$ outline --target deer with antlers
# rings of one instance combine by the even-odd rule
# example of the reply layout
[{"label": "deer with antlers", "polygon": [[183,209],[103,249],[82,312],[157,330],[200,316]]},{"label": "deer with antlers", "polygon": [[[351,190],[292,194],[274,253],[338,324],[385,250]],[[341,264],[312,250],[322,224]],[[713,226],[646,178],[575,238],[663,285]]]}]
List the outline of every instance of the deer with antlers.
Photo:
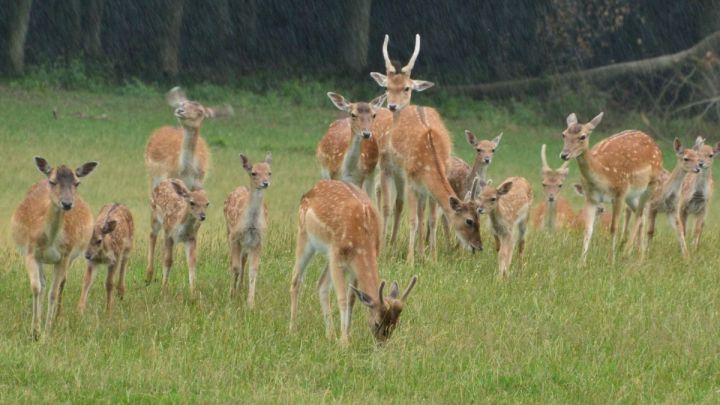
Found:
[{"label": "deer with antlers", "polygon": [[145,150],[145,165],[151,180],[151,191],[164,179],[173,178],[182,180],[190,189],[198,189],[202,188],[209,165],[209,152],[207,144],[201,136],[200,131],[205,119],[233,115],[233,108],[228,105],[217,107],[206,107],[195,101],[189,101],[181,88],[175,87],[166,94],[166,100],[175,110],[174,114],[183,128],[164,126],[154,131],[147,143]]},{"label": "deer with antlers", "polygon": [[695,249],[699,249],[700,238],[703,231],[705,221],[707,214],[708,204],[712,196],[714,188],[714,182],[712,174],[712,166],[714,159],[720,152],[720,141],[714,146],[706,145],[705,141],[702,137],[698,137],[696,141],[695,148],[698,152],[698,165],[700,168],[700,173],[689,173],[685,178],[681,187],[681,191],[679,211],[680,222],[682,225],[683,232],[687,232],[687,223],[689,216],[694,215],[696,218],[694,230],[694,237],[693,244]]},{"label": "deer with antlers", "polygon": [[501,183],[497,188],[488,186],[484,182],[480,182],[480,193],[476,200],[478,215],[487,214],[490,220],[491,228],[496,241],[496,247],[498,251],[499,275],[506,278],[511,264],[513,251],[516,245],[518,246],[518,254],[521,258],[524,251],[529,211],[532,204],[533,196],[532,188],[529,182],[523,177],[510,177]]},{"label": "deer with antlers", "polygon": [[349,343],[349,337],[352,309],[356,296],[369,310],[368,324],[376,341],[383,342],[388,339],[395,328],[408,297],[416,282],[416,275],[412,278],[404,293],[400,297],[397,282],[392,283],[389,296],[385,297],[383,293],[385,282],[380,281],[377,264],[380,247],[380,225],[378,212],[373,206],[369,197],[353,184],[334,180],[322,180],[303,196],[300,203],[295,263],[290,291],[291,301],[290,332],[296,331],[299,289],[305,271],[314,254],[321,251],[328,256],[328,263],[319,280],[318,290],[328,338],[333,336],[333,325],[329,292],[333,285],[336,292],[341,321],[341,344],[345,346]]},{"label": "deer with antlers", "polygon": [[250,187],[240,186],[228,195],[224,204],[224,214],[226,221],[228,242],[230,247],[231,271],[234,276],[234,280],[230,296],[235,296],[240,290],[242,285],[245,267],[249,259],[249,288],[247,301],[248,307],[253,308],[254,304],[255,289],[263,241],[267,225],[267,206],[264,200],[264,192],[269,187],[272,174],[271,170],[272,156],[269,151],[263,161],[253,165],[245,155],[240,155],[243,168],[248,174],[250,178]]},{"label": "deer with antlers", "polygon": [[34,183],[14,213],[11,220],[11,235],[18,249],[23,256],[28,274],[33,297],[32,302],[32,337],[38,339],[41,333],[42,295],[45,285],[44,264],[54,264],[54,274],[52,286],[48,292],[48,307],[45,328],[46,334],[51,331],[54,320],[60,311],[68,267],[86,248],[92,232],[93,216],[88,206],[78,194],[79,179],[88,175],[96,168],[98,162],[88,162],[73,170],[64,165],[53,168],[43,157],[35,157],[35,164],[47,179]]},{"label": "deer with antlers", "polygon": [[578,217],[571,205],[560,193],[569,171],[568,167],[569,161],[564,162],[559,169],[553,170],[548,164],[546,154],[546,146],[544,143],[541,148],[542,174],[542,183],[544,198],[542,202],[535,210],[532,216],[532,225],[537,228],[542,226],[546,231],[553,232],[560,228],[574,228],[578,226]]},{"label": "deer with antlers", "polygon": [[384,94],[367,103],[363,102],[350,102],[340,95],[329,91],[328,97],[339,110],[349,113],[350,117],[334,121],[330,126],[318,145],[316,152],[316,157],[321,167],[322,177],[326,179],[339,179],[351,182],[362,188],[370,195],[375,191],[374,178],[374,173],[378,160],[378,146],[375,135],[383,131],[392,119],[392,114],[382,106],[387,96]]},{"label": "deer with antlers", "polygon": [[629,130],[621,132],[603,140],[591,148],[589,146],[589,136],[601,121],[604,113],[601,113],[586,124],[579,124],[576,116],[573,112],[566,118],[567,127],[562,133],[564,144],[560,157],[564,160],[576,159],[581,175],[586,199],[584,211],[585,217],[585,229],[581,259],[585,264],[593,230],[598,206],[605,202],[612,202],[612,218],[610,231],[612,235],[612,257],[614,261],[617,236],[616,232],[619,217],[625,202],[636,214],[634,229],[628,247],[629,252],[636,238],[640,238],[641,252],[645,250],[641,230],[645,205],[659,183],[659,178],[662,171],[662,152],[652,138],[641,131]]},{"label": "deer with antlers", "polygon": [[129,257],[133,244],[134,224],[132,214],[126,206],[113,202],[102,207],[95,223],[85,256],[88,262],[88,266],[84,279],[80,300],[78,306],[80,313],[84,312],[90,289],[96,275],[98,266],[102,264],[107,265],[108,271],[106,281],[106,313],[111,313],[113,301],[113,280],[116,269],[118,272],[117,295],[123,300],[125,289],[125,278]]}]

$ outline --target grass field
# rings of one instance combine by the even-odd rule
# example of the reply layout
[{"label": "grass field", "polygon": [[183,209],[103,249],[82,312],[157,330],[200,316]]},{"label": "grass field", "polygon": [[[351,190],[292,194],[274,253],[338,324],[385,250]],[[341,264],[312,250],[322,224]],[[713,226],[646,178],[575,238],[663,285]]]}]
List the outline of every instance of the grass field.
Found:
[{"label": "grass field", "polygon": [[[486,227],[482,234],[487,250],[473,256],[455,251],[442,242],[438,262],[420,258],[413,269],[404,263],[406,230],[401,235],[400,248],[384,250],[380,267],[381,277],[405,284],[414,273],[420,278],[389,344],[376,348],[366,326],[365,308],[357,306],[350,349],[326,339],[315,284],[325,259],[316,257],[307,274],[300,306],[298,335],[288,334],[290,276],[292,269],[298,199],[320,177],[313,150],[331,120],[339,116],[320,90],[307,96],[323,100],[309,106],[278,96],[263,97],[240,93],[209,101],[233,103],[236,116],[206,124],[203,133],[212,147],[212,168],[206,184],[212,204],[208,219],[201,229],[198,274],[199,300],[189,299],[184,255],[178,248],[169,291],[163,295],[158,282],[146,287],[143,281],[148,230],[148,186],[142,159],[145,141],[155,127],[176,122],[160,95],[148,96],[33,90],[0,87],[0,152],[3,168],[0,178],[0,309],[0,403],[74,402],[140,403],[243,402],[509,402],[598,403],[615,402],[718,403],[720,399],[720,335],[719,206],[715,197],[699,253],[686,262],[681,259],[675,239],[663,217],[648,261],[624,257],[614,267],[608,262],[609,238],[598,231],[586,268],[577,266],[582,237],[575,233],[552,235],[531,231],[523,270],[515,260],[509,281],[498,281],[496,256]],[[127,294],[109,319],[104,313],[103,271],[94,284],[84,318],[76,310],[85,263],[78,259],[69,270],[63,311],[51,336],[41,343],[30,340],[31,292],[24,267],[8,236],[9,218],[31,184],[43,178],[33,164],[32,156],[41,154],[52,164],[66,163],[74,167],[88,160],[99,160],[100,167],[82,182],[80,193],[96,213],[105,202],[118,201],[129,205],[136,219],[136,246],[130,263]],[[548,121],[523,110],[457,101],[445,114],[458,154],[469,160],[472,152],[461,136],[465,127],[486,138],[505,132],[489,174],[497,182],[510,175],[523,175],[535,183],[535,203],[541,199],[539,148],[547,142],[552,163],[558,166],[564,115]],[[266,195],[270,211],[270,223],[259,276],[255,310],[249,311],[242,300],[231,301],[222,201],[235,186],[249,182],[236,157],[241,151],[257,161],[269,150],[274,154],[273,182]],[[617,119],[608,113],[592,141],[629,126],[647,129],[632,118]],[[675,164],[669,142],[661,141],[667,168]],[[107,114],[107,120],[79,119],[72,113]],[[694,138],[678,122],[677,128],[685,143]],[[432,95],[416,95],[417,103],[431,103]],[[581,120],[591,118],[597,111],[579,111]],[[576,163],[571,164],[570,182],[578,178]],[[565,194],[578,206],[581,201],[566,188]],[[708,137],[718,141],[717,130]]]}]

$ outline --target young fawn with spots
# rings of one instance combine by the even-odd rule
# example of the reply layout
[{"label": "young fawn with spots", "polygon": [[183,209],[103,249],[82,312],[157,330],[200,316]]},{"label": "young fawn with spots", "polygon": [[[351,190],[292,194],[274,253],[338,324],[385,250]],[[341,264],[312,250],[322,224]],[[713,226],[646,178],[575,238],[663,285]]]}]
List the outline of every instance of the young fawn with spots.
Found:
[{"label": "young fawn with spots", "polygon": [[321,252],[328,256],[328,263],[319,280],[318,290],[328,338],[333,336],[333,325],[329,292],[334,285],[341,319],[341,345],[348,345],[353,304],[356,296],[369,310],[368,324],[376,341],[383,342],[389,337],[397,325],[408,296],[415,284],[416,277],[412,278],[404,293],[400,297],[397,283],[393,283],[388,298],[383,295],[384,282],[380,282],[377,263],[380,249],[380,223],[379,216],[369,197],[353,184],[334,180],[322,180],[303,196],[300,203],[295,263],[290,291],[291,301],[290,332],[296,331],[299,289],[306,269],[315,253]]},{"label": "young fawn with spots", "polygon": [[205,141],[201,136],[200,131],[205,119],[231,115],[233,111],[230,106],[206,107],[197,102],[188,100],[185,94],[178,86],[167,92],[166,101],[176,109],[174,113],[182,128],[164,126],[154,131],[147,143],[145,150],[145,163],[151,182],[151,191],[164,179],[173,178],[182,180],[186,186],[192,189],[202,189],[209,164],[209,150]]},{"label": "young fawn with spots", "polygon": [[544,198],[540,205],[536,208],[532,216],[532,225],[536,228],[543,227],[546,231],[553,232],[558,229],[567,228],[576,228],[581,223],[576,213],[570,204],[560,193],[569,171],[568,167],[569,162],[564,162],[561,167],[555,170],[548,165],[546,154],[546,146],[544,143],[541,148],[542,174],[542,183]]},{"label": "young fawn with spots", "polygon": [[253,165],[245,155],[240,154],[241,164],[250,177],[250,187],[240,186],[230,193],[224,202],[224,215],[226,220],[227,234],[230,252],[231,272],[234,276],[233,285],[231,291],[233,297],[240,291],[243,280],[245,267],[249,259],[249,289],[247,301],[249,307],[254,308],[255,288],[263,241],[267,225],[267,206],[264,201],[264,192],[270,186],[272,155],[268,152],[263,162],[257,163]]},{"label": "young fawn with spots", "polygon": [[465,130],[466,139],[469,145],[475,149],[475,158],[472,167],[459,157],[452,156],[447,170],[448,180],[451,186],[457,195],[464,198],[471,189],[474,179],[477,178],[481,181],[487,182],[487,171],[502,138],[502,132],[492,140],[478,140],[476,136],[469,130]]},{"label": "young fawn with spots", "polygon": [[714,159],[720,152],[720,141],[714,147],[705,144],[703,137],[699,137],[696,141],[696,147],[698,151],[698,164],[700,168],[700,173],[691,173],[686,176],[682,184],[679,211],[680,221],[682,225],[683,232],[687,232],[687,222],[690,215],[696,216],[693,245],[695,250],[699,249],[700,238],[703,231],[704,223],[707,216],[708,204],[712,197],[714,186],[714,181],[712,175],[712,166]]},{"label": "young fawn with spots", "polygon": [[204,190],[189,190],[181,180],[173,179],[167,179],[159,183],[153,191],[151,203],[152,212],[151,219],[151,229],[149,241],[148,264],[146,275],[146,284],[152,282],[154,273],[154,254],[158,234],[162,228],[165,236],[162,287],[166,288],[173,261],[173,248],[176,243],[184,243],[189,273],[189,286],[191,293],[195,293],[197,234],[202,223],[206,218],[206,211],[209,205],[208,199]]},{"label": "young fawn with spots", "polygon": [[116,269],[118,273],[117,294],[122,301],[125,290],[125,277],[130,253],[133,245],[134,225],[132,214],[126,206],[113,202],[102,207],[95,222],[85,255],[88,265],[84,280],[78,308],[82,314],[85,310],[88,294],[97,272],[97,267],[102,264],[107,265],[108,271],[106,281],[106,310],[109,314],[112,309],[112,302],[113,279]]},{"label": "young fawn with spots", "polygon": [[645,205],[657,186],[662,169],[662,153],[653,139],[642,131],[630,130],[621,132],[603,140],[591,148],[589,146],[589,136],[603,118],[603,112],[585,124],[579,124],[576,116],[573,112],[567,118],[567,128],[562,132],[564,147],[560,156],[565,161],[576,159],[581,173],[586,202],[583,211],[585,218],[585,228],[581,261],[585,264],[594,226],[598,206],[604,202],[612,202],[612,218],[610,230],[612,237],[612,261],[615,257],[618,219],[625,202],[635,212],[636,216],[633,233],[627,246],[627,253],[631,250],[635,240],[639,237],[642,254],[644,254],[644,239],[641,230]]},{"label": "young fawn with spots", "polygon": [[374,179],[374,174],[378,159],[378,145],[376,139],[376,134],[384,129],[392,119],[392,114],[382,106],[387,96],[384,94],[367,103],[363,102],[350,102],[340,95],[329,91],[328,97],[339,110],[349,113],[350,117],[333,121],[326,133],[317,146],[316,157],[321,167],[322,177],[326,179],[338,179],[351,182],[364,189],[370,195],[375,192]]},{"label": "young fawn with spots", "polygon": [[53,282],[48,294],[48,307],[45,328],[46,333],[51,332],[53,321],[60,311],[67,270],[71,264],[86,248],[92,232],[93,216],[88,206],[78,194],[79,178],[86,176],[96,168],[98,162],[88,162],[73,170],[64,165],[54,168],[43,158],[35,157],[36,166],[47,178],[32,185],[25,197],[13,214],[11,221],[11,235],[18,249],[24,257],[32,291],[32,335],[37,340],[40,336],[41,330],[40,326],[42,314],[42,295],[45,285],[44,264],[54,264]]},{"label": "young fawn with spots", "polygon": [[533,199],[532,187],[524,177],[509,177],[496,188],[480,183],[481,191],[477,200],[478,214],[487,214],[490,220],[492,232],[495,238],[498,253],[499,275],[503,277],[507,277],[511,263],[514,247],[518,245],[518,254],[521,259],[524,250],[529,212]]}]

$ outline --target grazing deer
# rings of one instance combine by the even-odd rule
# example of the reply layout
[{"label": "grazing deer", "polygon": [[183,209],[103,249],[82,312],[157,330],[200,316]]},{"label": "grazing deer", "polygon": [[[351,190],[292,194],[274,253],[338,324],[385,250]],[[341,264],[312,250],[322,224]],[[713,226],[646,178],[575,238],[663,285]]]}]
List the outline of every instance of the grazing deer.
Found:
[{"label": "grazing deer", "polygon": [[250,187],[240,186],[228,195],[224,204],[224,213],[226,221],[228,241],[230,250],[231,269],[234,279],[230,295],[234,297],[240,290],[243,282],[244,270],[249,258],[249,289],[247,301],[249,307],[253,309],[257,275],[262,249],[262,245],[267,225],[267,206],[264,201],[264,191],[270,186],[272,156],[269,151],[265,157],[264,161],[253,165],[245,155],[239,155],[243,167],[250,177]]},{"label": "grazing deer", "polygon": [[79,311],[83,313],[85,309],[89,291],[96,275],[97,266],[101,264],[107,265],[108,269],[106,281],[106,310],[109,314],[112,309],[112,303],[113,277],[117,268],[119,274],[117,288],[117,293],[122,301],[125,290],[125,278],[128,261],[133,244],[134,224],[132,215],[128,208],[122,204],[114,203],[102,207],[96,220],[85,255],[88,265],[78,306]]},{"label": "grazing deer", "polygon": [[525,239],[530,208],[533,200],[532,186],[524,177],[509,177],[496,188],[480,183],[481,191],[477,201],[477,210],[479,214],[488,214],[499,254],[498,260],[499,266],[499,273],[500,277],[506,277],[511,264],[514,247],[518,245],[518,253],[521,258],[525,245]]},{"label": "grazing deer", "polygon": [[[415,39],[415,47],[409,62],[398,72],[390,60],[388,50],[389,36],[385,35],[382,49],[386,70],[386,75],[372,71],[371,76],[380,87],[384,88],[387,95],[388,109],[394,113],[393,122],[404,108],[410,104],[412,91],[423,91],[433,86],[432,82],[411,79],[411,74],[420,51],[420,37],[418,33]],[[400,219],[404,205],[405,179],[402,172],[402,168],[393,161],[390,151],[390,136],[389,132],[390,127],[386,127],[387,129],[378,133],[378,138],[380,174],[380,188],[378,192],[378,206],[382,208],[383,226],[383,238],[386,234],[389,224],[391,197],[391,185],[395,187],[394,205],[394,215],[391,239],[393,245],[396,240]]]},{"label": "grazing deer", "polygon": [[382,127],[386,127],[391,120],[392,115],[388,110],[381,108],[386,98],[385,94],[378,97],[368,103],[362,102],[351,103],[339,94],[328,92],[328,97],[338,109],[349,113],[351,117],[334,121],[318,145],[316,152],[316,157],[321,167],[322,177],[326,179],[339,179],[351,182],[362,188],[370,195],[375,191],[374,180],[374,173],[378,159],[378,147],[375,134],[379,128],[375,123],[379,113]]},{"label": "grazing deer", "polygon": [[577,215],[568,201],[560,195],[560,193],[569,171],[568,166],[570,162],[565,161],[559,169],[553,170],[548,164],[546,154],[546,146],[544,143],[541,148],[542,174],[542,184],[544,196],[544,200],[535,210],[533,214],[532,221],[533,226],[537,228],[542,226],[546,231],[553,232],[560,228],[577,228],[579,221]]},{"label": "grazing deer", "polygon": [[192,294],[195,290],[197,233],[202,223],[206,218],[206,213],[209,203],[206,193],[203,189],[190,191],[181,180],[173,179],[167,179],[159,183],[153,191],[151,202],[152,211],[148,258],[148,265],[146,275],[146,284],[152,282],[154,273],[154,255],[158,232],[163,228],[165,236],[162,286],[166,288],[173,261],[173,248],[176,243],[185,243],[186,258],[189,270],[189,287]]},{"label": "grazing deer", "polygon": [[291,301],[290,332],[295,332],[300,284],[308,264],[317,251],[322,252],[328,256],[328,263],[318,282],[318,290],[328,338],[333,337],[333,326],[329,293],[333,285],[335,290],[341,318],[341,345],[348,345],[352,311],[355,295],[369,310],[368,324],[376,341],[383,342],[389,337],[397,325],[400,314],[416,281],[415,275],[401,297],[397,283],[393,283],[388,298],[383,295],[384,282],[380,282],[378,271],[378,260],[380,245],[380,231],[379,216],[369,197],[353,184],[334,180],[322,180],[303,196],[300,203],[295,263],[290,291]]},{"label": "grazing deer", "polygon": [[499,145],[503,134],[501,133],[492,140],[478,140],[476,136],[469,130],[465,130],[466,140],[475,150],[475,159],[471,168],[464,160],[456,156],[452,156],[447,171],[449,183],[458,196],[465,197],[470,190],[475,178],[477,178],[481,181],[487,182],[487,170],[492,161],[496,149]]},{"label": "grazing deer", "polygon": [[694,149],[685,149],[678,138],[674,139],[673,146],[677,159],[676,165],[672,172],[663,171],[660,177],[660,184],[655,190],[648,204],[648,227],[647,236],[649,245],[654,235],[656,218],[658,213],[664,213],[668,215],[668,219],[678,239],[683,257],[688,257],[687,247],[683,225],[679,213],[681,188],[684,180],[689,173],[700,173],[698,154],[700,147],[697,143]]},{"label": "grazing deer", "polygon": [[32,185],[25,197],[13,214],[11,221],[11,235],[18,249],[24,258],[33,295],[32,316],[32,334],[35,339],[40,338],[40,326],[42,314],[42,294],[45,287],[45,275],[43,271],[43,264],[54,264],[53,282],[48,294],[48,308],[45,328],[46,334],[51,331],[53,321],[60,311],[67,270],[76,257],[84,251],[92,233],[93,217],[90,209],[78,194],[79,178],[86,176],[96,168],[98,162],[88,162],[73,170],[64,165],[54,168],[42,157],[35,157],[35,165],[48,178]]},{"label": "grazing deer", "polygon": [[207,144],[200,134],[200,129],[205,119],[233,115],[233,110],[229,105],[211,108],[205,107],[197,102],[188,100],[185,94],[178,86],[167,92],[166,100],[175,110],[175,115],[183,128],[164,126],[154,131],[147,143],[145,150],[145,162],[146,168],[151,178],[151,191],[163,180],[169,178],[181,179],[191,189],[198,189],[202,188],[208,170],[209,160],[209,152]]},{"label": "grazing deer", "polygon": [[699,244],[705,221],[707,214],[708,204],[712,196],[714,185],[714,181],[712,175],[712,166],[714,158],[720,153],[720,141],[713,147],[709,145],[705,145],[703,137],[698,137],[696,141],[696,148],[698,151],[698,164],[701,169],[699,173],[691,173],[686,176],[682,184],[679,211],[680,220],[684,232],[687,232],[687,221],[690,215],[696,216],[693,245],[695,249],[699,249]]},{"label": "grazing deer", "polygon": [[597,213],[597,207],[604,202],[612,202],[613,206],[610,232],[612,236],[612,261],[615,257],[616,231],[619,217],[624,201],[636,214],[634,230],[628,248],[628,253],[636,237],[640,238],[641,250],[644,254],[643,236],[640,232],[645,205],[658,183],[662,168],[662,152],[652,138],[641,131],[629,130],[621,132],[603,140],[591,148],[589,146],[589,136],[603,118],[603,112],[585,124],[579,124],[576,116],[573,112],[567,118],[567,127],[562,133],[564,144],[560,157],[564,160],[576,159],[581,173],[586,200],[583,211],[585,216],[585,229],[581,259],[585,263]]}]

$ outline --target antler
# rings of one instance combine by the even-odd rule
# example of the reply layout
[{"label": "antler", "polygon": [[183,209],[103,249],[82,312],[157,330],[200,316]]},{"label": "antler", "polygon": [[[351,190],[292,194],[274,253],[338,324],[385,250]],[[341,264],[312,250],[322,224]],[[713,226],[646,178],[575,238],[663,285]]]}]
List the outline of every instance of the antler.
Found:
[{"label": "antler", "polygon": [[551,170],[547,162],[546,153],[546,144],[543,144],[541,147],[541,158],[543,167],[543,171],[547,170]]},{"label": "antler", "polygon": [[389,35],[386,34],[384,39],[383,46],[383,54],[386,66],[386,69],[387,73],[394,73],[397,71],[396,70],[391,61],[389,57],[388,51]]},{"label": "antler", "polygon": [[469,200],[471,201],[477,198],[477,195],[479,191],[480,186],[479,188],[480,178],[476,176],[473,181],[471,189],[469,196]]},{"label": "antler", "polygon": [[412,55],[407,65],[406,65],[400,70],[404,73],[410,73],[410,72],[413,68],[420,50],[420,35],[416,33],[415,42],[415,47]]}]

